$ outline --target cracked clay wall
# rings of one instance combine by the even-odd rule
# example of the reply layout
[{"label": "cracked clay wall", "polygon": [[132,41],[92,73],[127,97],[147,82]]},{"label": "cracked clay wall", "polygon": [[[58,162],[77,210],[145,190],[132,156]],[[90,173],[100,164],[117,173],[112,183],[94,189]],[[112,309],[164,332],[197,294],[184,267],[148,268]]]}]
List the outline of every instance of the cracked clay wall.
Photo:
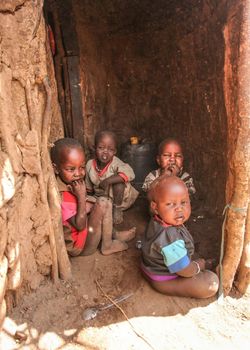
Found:
[{"label": "cracked clay wall", "polygon": [[53,174],[50,164],[47,148],[47,143],[50,130],[50,120],[53,119],[54,125],[60,125],[60,112],[57,100],[57,94],[50,51],[46,43],[46,30],[43,15],[43,1],[16,1],[0,1],[0,181],[0,306],[0,325],[6,311],[6,306],[11,308],[17,301],[20,288],[29,290],[36,289],[45,276],[52,274],[54,276],[52,265],[55,260],[55,249],[50,250],[54,243],[53,238],[53,220],[47,200],[48,196],[48,190]]}]

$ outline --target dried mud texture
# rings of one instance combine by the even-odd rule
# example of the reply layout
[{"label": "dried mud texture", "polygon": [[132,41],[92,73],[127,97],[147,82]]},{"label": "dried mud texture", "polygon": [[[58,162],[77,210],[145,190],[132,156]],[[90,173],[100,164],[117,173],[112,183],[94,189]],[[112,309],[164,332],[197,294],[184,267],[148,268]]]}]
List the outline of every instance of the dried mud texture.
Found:
[{"label": "dried mud texture", "polygon": [[168,136],[178,137],[184,143],[186,167],[193,175],[199,195],[205,202],[204,206],[212,212],[221,212],[224,205],[224,195],[226,172],[227,123],[223,89],[224,67],[224,43],[223,30],[227,15],[226,1],[192,1],[187,5],[186,1],[160,1],[154,2],[146,0],[139,2],[105,0],[101,2],[74,1],[74,10],[81,56],[81,71],[84,94],[85,117],[84,121],[87,144],[91,145],[95,131],[101,128],[112,128],[118,135],[121,142],[125,141],[131,136],[135,135],[158,142]]},{"label": "dried mud texture", "polygon": [[[40,283],[51,271],[53,253],[51,247],[51,239],[53,232],[47,195],[48,180],[53,174],[50,163],[47,148],[47,141],[50,131],[50,118],[60,120],[60,112],[57,101],[57,94],[51,56],[46,40],[46,31],[42,11],[43,1],[12,1],[0,2],[0,117],[0,177],[1,181],[0,192],[0,260],[1,274],[0,293],[2,309],[4,310],[5,302],[3,298],[6,294],[9,307],[24,288],[29,289],[36,289]],[[8,275],[7,282],[2,280],[2,270],[7,258]],[[52,110],[46,112],[47,104],[52,98]],[[51,86],[46,88],[45,77],[50,80]]]}]

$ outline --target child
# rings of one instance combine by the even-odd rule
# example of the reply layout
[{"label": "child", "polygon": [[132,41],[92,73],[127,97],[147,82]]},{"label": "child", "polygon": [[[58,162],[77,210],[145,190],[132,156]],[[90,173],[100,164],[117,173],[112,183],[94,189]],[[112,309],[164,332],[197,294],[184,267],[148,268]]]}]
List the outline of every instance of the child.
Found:
[{"label": "child", "polygon": [[[101,250],[102,254],[107,255],[128,249],[127,243],[116,239],[112,240],[112,221],[109,220],[112,215],[112,201],[106,198],[96,199],[87,197],[84,180],[85,172],[85,155],[81,144],[77,141],[71,138],[63,138],[55,142],[54,146],[51,150],[51,156],[54,169],[57,179],[62,201],[61,203],[64,234],[65,241],[68,254],[72,256],[83,255],[89,255],[95,252],[101,240]],[[125,230],[125,237],[127,232]]]},{"label": "child", "polygon": [[160,144],[158,148],[157,162],[160,168],[149,173],[145,179],[142,189],[146,192],[150,189],[152,182],[161,175],[165,174],[168,175],[172,175],[180,177],[185,183],[188,189],[190,195],[193,195],[196,191],[194,186],[192,177],[188,173],[183,171],[183,160],[184,160],[181,146],[177,140],[170,138],[163,140]]},{"label": "child", "polygon": [[97,197],[107,197],[112,199],[113,203],[113,220],[116,225],[123,221],[123,212],[121,211],[128,209],[135,201],[138,195],[138,193],[134,187],[130,183],[135,177],[133,170],[129,165],[123,162],[117,157],[115,156],[117,151],[117,142],[115,134],[110,131],[100,131],[95,136],[95,158],[88,161],[86,167],[86,183],[87,191],[93,193]]},{"label": "child", "polygon": [[183,181],[177,177],[164,175],[159,177],[152,183],[149,193],[149,197],[151,209],[154,213],[148,226],[142,245],[142,272],[153,288],[159,292],[167,295],[187,297],[206,298],[213,296],[217,292],[218,286],[218,279],[216,274],[208,270],[212,265],[212,259],[207,260],[201,259],[192,260],[192,256],[194,252],[194,246],[192,237],[186,228],[183,224],[187,221],[190,215],[191,211],[188,190]]}]

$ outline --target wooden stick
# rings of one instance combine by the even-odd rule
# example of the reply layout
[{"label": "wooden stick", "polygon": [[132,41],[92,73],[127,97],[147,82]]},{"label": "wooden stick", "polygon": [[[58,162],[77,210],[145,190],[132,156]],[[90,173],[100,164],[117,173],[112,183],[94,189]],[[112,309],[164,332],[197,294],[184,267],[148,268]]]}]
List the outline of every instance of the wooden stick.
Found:
[{"label": "wooden stick", "polygon": [[24,87],[25,91],[26,102],[27,106],[28,117],[29,125],[29,129],[32,130],[33,130],[32,120],[33,116],[32,110],[33,111],[32,105],[31,92],[31,86],[30,81],[28,78],[27,81]]},{"label": "wooden stick", "polygon": [[59,272],[61,279],[68,280],[72,278],[71,266],[66,249],[64,239],[62,221],[61,216],[61,212],[59,194],[57,188],[56,181],[53,175],[51,175],[48,182],[48,199],[54,232],[55,242],[57,250],[57,256],[59,268]]},{"label": "wooden stick", "polygon": [[39,7],[37,19],[35,26],[33,30],[32,36],[32,40],[34,39],[37,33],[39,26],[40,25],[43,11],[43,2],[42,0],[38,0],[38,7]]},{"label": "wooden stick", "polygon": [[42,123],[42,136],[41,140],[42,140],[41,144],[42,154],[42,159],[45,158],[46,153],[48,153],[48,136],[50,132],[51,116],[51,108],[52,94],[48,76],[47,76],[42,80],[45,89],[46,95],[46,102]]},{"label": "wooden stick", "polygon": [[[41,157],[42,167],[44,174],[44,182],[48,187],[49,170],[49,166],[50,162],[48,154],[48,146],[47,146],[50,127],[51,117],[51,90],[48,77],[42,79],[46,94],[46,103],[42,121],[41,152]],[[50,210],[49,205],[46,201],[46,206],[48,209],[49,233],[49,239],[52,257],[52,277],[54,282],[57,282],[59,277],[57,249],[56,244],[54,232],[53,225],[51,218],[51,214]],[[38,79],[38,83],[40,82]],[[47,196],[47,190],[46,193]]]},{"label": "wooden stick", "polygon": [[135,334],[140,338],[148,345],[150,349],[155,350],[157,349],[152,345],[151,344],[144,336],[145,335],[140,334],[135,328],[124,311],[118,303],[117,303],[105,292],[97,279],[95,279],[95,282],[97,286],[101,291],[104,296],[112,303],[114,304],[114,306],[118,308],[125,318],[129,324]]},{"label": "wooden stick", "polygon": [[250,136],[249,132],[250,128],[250,48],[249,42],[250,32],[249,15],[250,17],[250,5],[249,1],[242,2],[242,16],[239,51],[239,58],[237,70],[238,75],[237,78],[238,94],[237,99],[238,107],[238,120],[237,141],[235,150],[233,156],[232,164],[234,177],[234,192],[231,201],[231,206],[239,210],[229,210],[226,225],[226,242],[225,253],[223,261],[223,281],[224,293],[227,295],[231,289],[241,258],[243,251],[246,220],[246,214],[249,202],[249,194],[248,190],[250,169]]},{"label": "wooden stick", "polygon": [[243,251],[240,263],[237,277],[236,282],[236,286],[240,292],[240,293],[244,294],[246,293],[250,293],[250,204],[249,202],[248,208],[246,226],[245,236],[244,243]]}]

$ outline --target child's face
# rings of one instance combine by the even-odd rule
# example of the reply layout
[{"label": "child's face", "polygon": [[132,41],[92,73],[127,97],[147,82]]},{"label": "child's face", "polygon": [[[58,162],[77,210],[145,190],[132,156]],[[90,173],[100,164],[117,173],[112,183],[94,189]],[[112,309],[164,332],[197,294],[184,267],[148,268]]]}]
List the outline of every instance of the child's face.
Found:
[{"label": "child's face", "polygon": [[191,209],[188,191],[185,184],[173,183],[167,185],[158,195],[156,200],[151,202],[151,207],[154,212],[166,223],[171,225],[176,226],[182,225],[185,221],[187,221],[191,213]]},{"label": "child's face", "polygon": [[81,149],[77,148],[70,148],[62,151],[60,162],[58,165],[53,164],[55,169],[56,174],[58,174],[62,181],[67,184],[71,184],[74,181],[79,180],[84,178],[85,174],[85,157],[84,153]]},{"label": "child's face", "polygon": [[171,143],[167,143],[163,148],[161,154],[157,156],[157,162],[161,169],[164,170],[171,169],[171,167],[176,166],[181,170],[183,166],[183,157],[182,150],[179,144],[174,142],[169,142]]},{"label": "child's face", "polygon": [[99,162],[103,164],[106,164],[110,162],[115,154],[116,154],[116,145],[114,139],[108,135],[104,136],[100,139],[95,148],[96,156]]}]

